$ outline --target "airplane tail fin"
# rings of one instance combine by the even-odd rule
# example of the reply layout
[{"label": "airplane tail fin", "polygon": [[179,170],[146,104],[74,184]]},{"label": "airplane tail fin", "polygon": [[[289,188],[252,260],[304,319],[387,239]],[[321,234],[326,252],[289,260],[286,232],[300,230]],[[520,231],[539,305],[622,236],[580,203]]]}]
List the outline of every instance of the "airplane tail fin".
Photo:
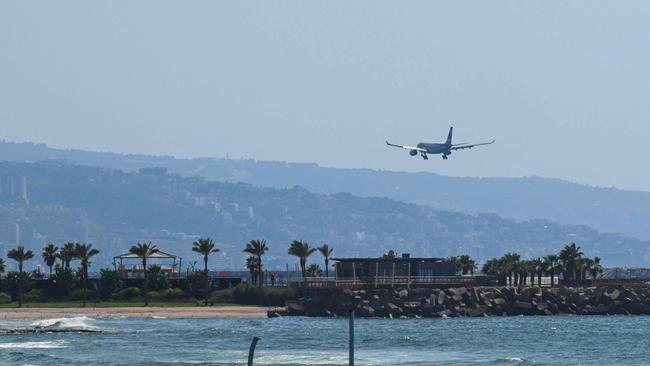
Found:
[{"label": "airplane tail fin", "polygon": [[450,127],[448,135],[446,142],[447,145],[451,145],[452,143],[452,137],[453,131],[453,127]]}]

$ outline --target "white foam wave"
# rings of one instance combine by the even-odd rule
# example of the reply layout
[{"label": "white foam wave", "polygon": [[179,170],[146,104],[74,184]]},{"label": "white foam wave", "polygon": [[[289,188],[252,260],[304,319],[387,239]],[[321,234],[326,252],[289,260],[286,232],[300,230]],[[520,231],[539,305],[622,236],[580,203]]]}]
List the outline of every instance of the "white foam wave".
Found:
[{"label": "white foam wave", "polygon": [[62,341],[54,341],[32,342],[26,342],[4,343],[0,343],[0,349],[39,349],[62,348],[67,348],[68,342],[60,340]]},{"label": "white foam wave", "polygon": [[38,327],[48,328],[69,329],[78,329],[97,330],[98,328],[93,325],[94,319],[86,316],[80,316],[82,317],[59,318],[42,319],[31,323],[31,326]]}]

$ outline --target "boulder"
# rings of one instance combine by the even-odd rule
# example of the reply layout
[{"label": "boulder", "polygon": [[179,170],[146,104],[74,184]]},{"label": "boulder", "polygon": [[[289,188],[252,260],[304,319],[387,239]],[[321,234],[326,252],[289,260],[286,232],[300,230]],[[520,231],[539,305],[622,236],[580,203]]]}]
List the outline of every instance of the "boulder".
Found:
[{"label": "boulder", "polygon": [[438,295],[437,302],[438,305],[443,305],[445,303],[446,295],[444,291],[440,291]]},{"label": "boulder", "polygon": [[513,308],[525,310],[529,310],[533,307],[532,303],[520,301],[516,301],[513,305]]},{"label": "boulder", "polygon": [[403,289],[398,292],[398,296],[401,298],[405,298],[409,295],[409,291],[407,289]]},{"label": "boulder", "polygon": [[390,302],[388,302],[386,306],[387,309],[392,316],[398,316],[402,315],[403,311],[400,307]]},{"label": "boulder", "polygon": [[604,295],[608,297],[613,301],[617,300],[619,297],[621,293],[618,289],[615,289],[611,292],[605,292],[605,294]]}]

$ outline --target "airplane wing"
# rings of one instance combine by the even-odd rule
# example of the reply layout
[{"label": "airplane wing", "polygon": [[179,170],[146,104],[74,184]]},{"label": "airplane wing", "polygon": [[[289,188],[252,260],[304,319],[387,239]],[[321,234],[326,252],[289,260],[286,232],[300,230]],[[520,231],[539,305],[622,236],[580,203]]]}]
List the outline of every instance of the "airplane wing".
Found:
[{"label": "airplane wing", "polygon": [[462,145],[456,145],[451,147],[450,150],[457,150],[466,149],[470,149],[477,146],[493,144],[496,140],[491,140],[493,141],[487,142],[474,144]]},{"label": "airplane wing", "polygon": [[425,153],[428,152],[424,149],[416,147],[410,146],[400,145],[389,143],[387,140],[386,143],[389,147],[390,146],[396,147],[408,150],[412,150]]}]

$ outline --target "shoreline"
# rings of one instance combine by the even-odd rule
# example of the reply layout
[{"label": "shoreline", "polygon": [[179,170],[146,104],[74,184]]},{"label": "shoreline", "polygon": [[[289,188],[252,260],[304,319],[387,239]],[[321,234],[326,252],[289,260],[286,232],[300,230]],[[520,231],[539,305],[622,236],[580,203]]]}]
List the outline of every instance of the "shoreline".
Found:
[{"label": "shoreline", "polygon": [[119,317],[145,317],[186,318],[267,318],[268,307],[262,306],[230,306],[208,307],[109,307],[105,308],[101,307],[71,308],[6,308],[0,309],[0,319],[35,319],[54,318],[77,317],[84,316],[96,318]]}]

